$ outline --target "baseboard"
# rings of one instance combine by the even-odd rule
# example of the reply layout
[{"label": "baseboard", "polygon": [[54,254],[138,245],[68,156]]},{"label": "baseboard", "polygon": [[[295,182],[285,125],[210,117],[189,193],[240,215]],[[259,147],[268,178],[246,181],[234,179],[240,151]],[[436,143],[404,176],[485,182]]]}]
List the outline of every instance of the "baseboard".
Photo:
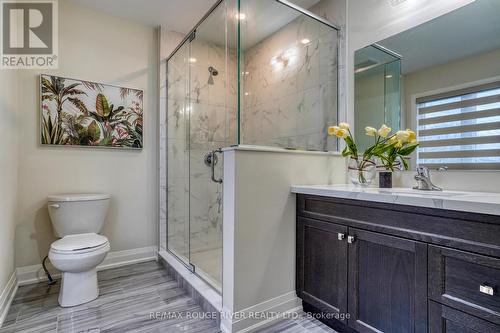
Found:
[{"label": "baseboard", "polygon": [[98,270],[104,270],[122,266],[153,260],[157,260],[158,256],[158,249],[155,245],[151,247],[147,247],[128,250],[110,252],[102,264],[98,266]]},{"label": "baseboard", "polygon": [[[109,252],[102,264],[97,267],[98,270],[104,270],[118,267],[133,264],[157,259],[157,246],[147,247],[128,250]],[[17,283],[19,286],[42,282],[47,280],[41,264],[21,267],[16,268]],[[60,273],[58,272],[49,264],[48,268],[53,278],[57,278],[60,277]]]},{"label": "baseboard", "polygon": [[221,323],[221,331],[225,333],[245,333],[254,331],[270,325],[276,321],[280,320],[285,314],[299,311],[301,309],[300,300],[296,295],[296,291],[290,292],[274,298],[255,305],[238,312],[240,314],[257,314],[261,313],[278,314],[268,318],[263,317],[251,318],[250,315],[236,315],[227,309],[223,309],[223,313]]},{"label": "baseboard", "polygon": [[0,295],[0,327],[2,327],[4,321],[8,313],[9,309],[18,287],[16,272],[14,271]]}]

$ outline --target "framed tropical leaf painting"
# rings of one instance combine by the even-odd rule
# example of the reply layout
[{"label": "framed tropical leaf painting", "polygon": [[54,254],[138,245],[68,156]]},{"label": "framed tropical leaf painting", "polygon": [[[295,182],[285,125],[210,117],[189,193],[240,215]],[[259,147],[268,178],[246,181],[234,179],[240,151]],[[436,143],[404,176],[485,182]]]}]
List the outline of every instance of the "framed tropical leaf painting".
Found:
[{"label": "framed tropical leaf painting", "polygon": [[143,148],[143,91],[91,82],[42,74],[40,78],[41,114],[41,144],[49,145],[108,147],[138,149]]}]

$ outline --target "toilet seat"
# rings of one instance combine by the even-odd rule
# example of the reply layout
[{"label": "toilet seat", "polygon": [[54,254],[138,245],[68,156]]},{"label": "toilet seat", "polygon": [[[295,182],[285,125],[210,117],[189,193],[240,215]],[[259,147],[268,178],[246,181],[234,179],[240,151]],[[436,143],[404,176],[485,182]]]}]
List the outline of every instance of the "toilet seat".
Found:
[{"label": "toilet seat", "polygon": [[79,254],[97,251],[103,248],[109,247],[108,239],[104,236],[93,233],[86,233],[84,234],[68,235],[52,243],[51,247],[51,251],[55,253],[62,254]]}]

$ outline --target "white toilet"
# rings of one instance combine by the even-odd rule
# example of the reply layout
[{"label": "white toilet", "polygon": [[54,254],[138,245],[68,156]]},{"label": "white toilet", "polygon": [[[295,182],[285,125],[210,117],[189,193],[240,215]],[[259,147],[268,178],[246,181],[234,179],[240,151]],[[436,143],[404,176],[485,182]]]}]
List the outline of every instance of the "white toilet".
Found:
[{"label": "white toilet", "polygon": [[103,226],[107,213],[111,196],[107,194],[62,194],[48,196],[48,210],[56,235],[61,238],[51,244],[49,258],[53,266],[62,272],[62,279],[59,297],[59,304],[63,307],[71,307],[91,301],[98,297],[97,266],[102,263],[110,249],[108,239],[104,236],[98,234]]}]

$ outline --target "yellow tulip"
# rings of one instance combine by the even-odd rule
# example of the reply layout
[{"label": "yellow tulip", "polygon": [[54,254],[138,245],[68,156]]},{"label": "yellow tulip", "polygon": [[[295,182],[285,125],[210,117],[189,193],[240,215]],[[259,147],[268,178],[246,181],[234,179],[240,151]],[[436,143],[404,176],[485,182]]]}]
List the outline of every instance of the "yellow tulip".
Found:
[{"label": "yellow tulip", "polygon": [[396,148],[401,148],[403,146],[403,142],[400,140],[399,139],[395,145]]},{"label": "yellow tulip", "polygon": [[339,129],[339,127],[337,126],[332,126],[328,127],[328,135],[332,136],[335,135],[336,135],[336,133]]},{"label": "yellow tulip", "polygon": [[340,123],[338,124],[340,125],[338,125],[340,129],[347,130],[351,127],[350,126],[348,123],[342,122]]},{"label": "yellow tulip", "polygon": [[393,129],[389,127],[386,125],[384,123],[378,131],[378,133],[381,137],[386,138],[392,130]]},{"label": "yellow tulip", "polygon": [[403,143],[409,142],[408,141],[410,137],[410,133],[409,133],[406,131],[398,131],[396,134],[397,139]]},{"label": "yellow tulip", "polygon": [[392,145],[398,142],[398,139],[396,135],[394,135],[388,140],[388,144]]},{"label": "yellow tulip", "polygon": [[409,136],[408,141],[411,143],[416,143],[417,141],[416,133],[410,129],[405,130],[407,131]]},{"label": "yellow tulip", "polygon": [[368,126],[366,127],[365,128],[365,134],[368,136],[375,136],[377,132],[377,130],[375,128]]},{"label": "yellow tulip", "polygon": [[343,138],[347,137],[348,133],[347,130],[340,128],[336,131],[335,135],[339,138]]}]

